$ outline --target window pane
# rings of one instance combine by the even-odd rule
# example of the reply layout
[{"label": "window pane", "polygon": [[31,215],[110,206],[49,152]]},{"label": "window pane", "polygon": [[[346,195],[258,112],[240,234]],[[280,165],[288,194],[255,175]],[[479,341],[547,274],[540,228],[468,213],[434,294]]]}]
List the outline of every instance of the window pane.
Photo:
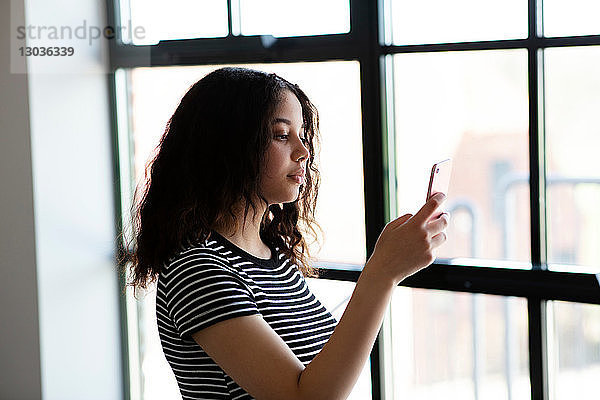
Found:
[{"label": "window pane", "polygon": [[600,391],[598,387],[598,378],[600,374],[600,306],[596,305],[560,302],[549,302],[549,309],[553,314],[553,326],[550,326],[551,338],[549,342],[551,353],[549,372],[551,376],[550,383],[550,389],[553,399],[557,400],[597,398]]},{"label": "window pane", "polygon": [[[306,280],[311,290],[315,295],[332,314],[338,322],[343,314],[355,287],[355,283],[349,282],[310,278]],[[371,378],[370,361],[367,361],[350,395],[346,400],[363,400],[372,398],[371,389]]]},{"label": "window pane", "polygon": [[[339,62],[253,65],[244,66],[276,73],[301,87],[319,110],[321,139],[320,161],[321,181],[316,219],[324,231],[321,251],[316,245],[310,246],[311,254],[320,260],[333,262],[363,265],[366,260],[364,217],[364,195],[363,182],[359,66],[357,62]],[[143,177],[144,168],[164,131],[167,122],[177,106],[180,99],[191,85],[218,66],[188,67],[140,68],[132,70],[132,115],[136,182]],[[344,196],[343,206],[339,205],[340,193]]]},{"label": "window pane", "polygon": [[560,0],[543,0],[543,7],[544,29],[544,36],[564,36],[585,35],[600,34],[600,2],[597,0],[572,0],[568,1]]},{"label": "window pane", "polygon": [[548,250],[548,261],[553,264],[552,269],[575,269],[564,265],[577,265],[586,272],[600,272],[600,208],[600,165],[597,160],[600,147],[600,83],[600,46],[588,47],[547,49],[544,54],[545,74],[545,109],[547,184]]},{"label": "window pane", "polygon": [[194,0],[172,0],[168,2],[157,0],[129,0],[130,10],[126,9],[128,1],[122,1],[121,13],[122,17],[121,25],[126,26],[127,22],[127,15],[131,16],[131,23],[133,27],[141,27],[145,30],[143,35],[133,35],[131,42],[136,45],[149,44],[155,44],[162,40],[167,40],[210,37],[222,37],[228,34],[227,0],[202,1]]},{"label": "window pane", "polygon": [[503,1],[485,0],[461,0],[451,1],[441,0],[425,1],[403,0],[392,0],[391,9],[393,43],[397,45],[408,44],[422,44],[523,38],[527,37],[527,2],[522,0],[507,0]]},{"label": "window pane", "polygon": [[[138,339],[137,348],[140,369],[138,373],[140,396],[135,398],[142,400],[159,400],[166,399],[181,400],[181,396],[175,376],[166,360],[161,346],[156,319],[156,284],[152,283],[139,299],[134,298],[131,288],[127,289],[128,303],[135,305],[135,310],[128,308],[128,314],[137,315],[137,336],[132,339]],[[131,327],[135,322],[128,322],[128,330],[132,335]],[[135,383],[132,376],[130,384],[133,388]],[[134,350],[130,347],[130,353]]]},{"label": "window pane", "polygon": [[240,0],[241,18],[241,30],[243,35],[270,35],[274,37],[346,33],[350,31],[349,0],[329,0],[325,1],[315,0]]},{"label": "window pane", "polygon": [[[425,202],[431,164],[449,158],[454,159],[448,198],[444,207],[451,213],[451,223],[447,230],[448,240],[437,253],[440,258],[477,258],[477,264],[482,265],[482,259],[504,260],[503,266],[508,266],[507,260],[520,262],[516,266],[529,268],[530,255],[528,118],[527,69],[527,55],[525,50],[489,51],[404,54],[394,56],[395,138],[397,215],[416,212]],[[469,260],[455,260],[464,263]]]},{"label": "window pane", "polygon": [[510,399],[531,399],[529,374],[527,304],[526,300],[519,298],[418,289],[401,287],[396,289],[391,305],[394,399],[438,399],[457,400],[482,399],[491,400]]}]

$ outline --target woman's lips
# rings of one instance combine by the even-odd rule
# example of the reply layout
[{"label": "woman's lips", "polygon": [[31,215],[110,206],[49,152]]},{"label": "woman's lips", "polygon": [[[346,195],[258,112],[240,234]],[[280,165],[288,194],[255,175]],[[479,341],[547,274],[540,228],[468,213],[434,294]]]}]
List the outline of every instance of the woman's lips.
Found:
[{"label": "woman's lips", "polygon": [[301,184],[303,183],[304,179],[305,178],[301,175],[288,175],[288,179],[289,178],[295,181],[296,183]]}]

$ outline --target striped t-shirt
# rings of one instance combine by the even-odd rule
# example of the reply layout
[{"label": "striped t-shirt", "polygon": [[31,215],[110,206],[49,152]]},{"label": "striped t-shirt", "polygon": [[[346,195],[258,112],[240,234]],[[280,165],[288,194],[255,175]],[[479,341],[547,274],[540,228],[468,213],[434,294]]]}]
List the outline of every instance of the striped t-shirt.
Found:
[{"label": "striped t-shirt", "polygon": [[189,244],[162,269],[157,282],[156,313],[159,334],[164,354],[174,373],[183,399],[253,399],[250,395],[232,380],[203,350],[191,337],[195,332],[224,320],[247,315],[260,314],[264,319],[287,344],[303,364],[308,364],[321,349],[333,331],[336,321],[310,291],[305,280],[295,264],[291,264],[289,259],[276,248],[271,249],[272,257],[268,260],[255,257],[213,231],[208,240]]}]

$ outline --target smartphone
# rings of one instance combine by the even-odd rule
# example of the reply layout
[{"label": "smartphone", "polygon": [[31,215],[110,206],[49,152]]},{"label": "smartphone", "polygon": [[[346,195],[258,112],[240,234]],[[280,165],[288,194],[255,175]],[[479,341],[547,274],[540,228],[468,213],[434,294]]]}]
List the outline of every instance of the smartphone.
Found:
[{"label": "smartphone", "polygon": [[436,163],[432,166],[428,189],[427,194],[426,201],[428,201],[431,196],[439,192],[441,192],[447,195],[450,179],[452,164],[451,159],[447,159]]}]

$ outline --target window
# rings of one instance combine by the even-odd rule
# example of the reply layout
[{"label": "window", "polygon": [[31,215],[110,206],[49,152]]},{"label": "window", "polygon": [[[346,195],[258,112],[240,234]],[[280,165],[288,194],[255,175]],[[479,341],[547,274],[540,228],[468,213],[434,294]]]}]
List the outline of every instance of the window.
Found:
[{"label": "window", "polygon": [[544,29],[544,35],[548,37],[584,35],[596,35],[600,34],[600,27],[598,24],[598,18],[600,15],[600,4],[594,0],[575,0],[567,3],[559,0],[544,0],[543,5]]},{"label": "window", "polygon": [[522,268],[531,268],[529,213],[528,156],[527,53],[521,49],[501,50],[398,54],[392,57],[394,89],[396,181],[397,208],[400,215],[416,210],[422,205],[427,191],[429,168],[437,161],[452,157],[453,163],[451,181],[446,208],[453,217],[448,232],[449,240],[440,250],[438,257],[448,259],[459,258],[503,260],[521,263]]},{"label": "window", "polygon": [[[311,253],[318,254],[319,260],[356,264],[365,264],[365,246],[363,184],[362,179],[348,180],[344,178],[349,174],[362,178],[362,151],[360,109],[359,65],[351,60],[334,62],[275,64],[245,64],[246,67],[275,72],[300,85],[320,111],[320,130],[328,134],[322,136],[319,163],[322,179],[317,212],[317,217],[325,232],[325,237],[320,237],[322,248],[315,244],[311,249]],[[139,182],[144,176],[144,169],[158,143],[168,121],[183,95],[192,84],[211,71],[224,65],[189,67],[138,68],[130,70],[129,75],[131,97],[130,102],[132,129],[134,169],[134,181]],[[345,207],[341,208],[337,206],[339,192],[345,194]]]},{"label": "window", "polygon": [[198,38],[221,37],[226,36],[228,31],[227,14],[227,1],[221,0],[204,2],[192,0],[177,0],[169,2],[154,0],[130,0],[121,2],[121,21],[122,26],[129,17],[132,27],[142,27],[143,31],[138,32],[144,34],[134,35],[124,40],[135,45],[157,44],[160,40],[168,40]]},{"label": "window", "polygon": [[482,399],[529,398],[530,394],[526,299],[521,298],[432,290],[405,288],[396,289],[391,306],[392,322],[390,332],[392,338],[390,346],[394,399],[410,398],[422,400],[440,398],[451,400]]},{"label": "window", "polygon": [[441,0],[422,2],[406,0],[391,0],[389,4],[391,9],[391,21],[393,36],[393,43],[398,45],[458,42],[523,38],[527,37],[527,2],[520,0],[490,1],[470,0],[447,1]]},{"label": "window", "polygon": [[554,378],[550,385],[556,399],[567,399],[577,396],[584,398],[598,393],[595,379],[600,371],[600,307],[597,305],[562,302],[557,301],[548,303],[550,319],[550,333],[552,348],[549,363],[550,373]]},{"label": "window", "polygon": [[[362,265],[366,262],[365,245],[363,183],[361,179],[347,180],[346,175],[362,177],[362,142],[361,137],[359,67],[355,61],[322,62],[278,64],[243,64],[247,67],[275,72],[300,85],[319,110],[321,131],[328,133],[321,138],[321,147],[318,151],[322,186],[319,192],[319,201],[315,214],[325,234],[310,246],[311,254],[324,263],[332,262],[350,265]],[[168,121],[183,95],[192,84],[211,71],[225,65],[208,65],[206,66],[138,68],[120,71],[120,85],[123,91],[131,94],[120,99],[126,103],[123,108],[129,110],[130,125],[128,138],[132,144],[130,151],[133,168],[131,175],[131,184],[143,181],[145,168],[151,158]],[[146,400],[153,398],[172,398],[179,395],[174,377],[163,356],[154,315],[155,311],[155,289],[153,285],[138,303],[130,296],[128,305],[131,315],[138,315],[140,334],[144,332],[142,346],[137,345],[141,351],[134,361],[142,372],[139,378],[140,397]],[[367,368],[358,389],[363,394],[354,394],[359,399],[370,392],[369,372]],[[347,296],[340,297],[335,292],[322,290],[324,301],[343,301]],[[345,205],[342,209],[337,204],[340,192],[345,194]]]},{"label": "window", "polygon": [[[131,199],[131,190],[185,88],[218,65],[245,65],[277,72],[304,87],[319,109],[322,122],[321,168],[323,179],[317,218],[324,230],[322,249],[315,249],[315,264],[323,268],[322,279],[309,281],[312,289],[336,315],[340,315],[384,224],[399,215],[416,211],[424,201],[430,164],[448,156],[455,160],[447,207],[453,215],[448,238],[435,264],[400,283],[370,360],[352,394],[357,399],[429,398],[450,392],[458,399],[558,399],[594,397],[593,378],[600,369],[598,315],[599,232],[600,169],[594,156],[600,147],[597,111],[600,105],[598,8],[595,1],[471,1],[419,3],[405,0],[312,2],[231,0],[206,3],[179,0],[164,11],[159,3],[120,0],[109,9],[109,24],[130,19],[149,33],[145,39],[110,43],[113,90],[114,142],[120,185],[121,225]],[[124,312],[125,379],[129,384],[127,396],[135,400],[176,397],[178,392],[155,336],[151,292],[142,300],[134,301],[129,294],[122,299]],[[355,179],[342,178],[341,172],[350,170]]]},{"label": "window", "polygon": [[129,37],[124,38],[124,42],[136,45],[152,45],[167,40],[226,37],[228,34],[249,36],[258,35],[281,37],[346,33],[350,31],[349,0],[331,0],[326,2],[314,0],[299,2],[291,0],[221,0],[202,1],[192,0],[175,0],[168,3],[155,0],[121,0],[118,5],[123,27],[129,21],[132,27],[144,28]]},{"label": "window", "polygon": [[350,31],[349,6],[348,0],[331,0],[327,1],[311,0],[300,1],[286,0],[239,0],[240,10],[241,34],[246,35],[271,35],[277,37],[327,34],[346,33]]},{"label": "window", "polygon": [[586,47],[557,48],[547,49],[544,56],[545,72],[545,124],[547,155],[546,165],[547,185],[548,241],[548,260],[552,269],[559,270],[571,270],[575,268],[591,272],[597,272],[600,258],[600,251],[595,244],[600,242],[600,211],[596,205],[600,203],[600,167],[597,163],[597,151],[600,147],[600,118],[596,111],[600,105],[600,77],[597,72],[600,68],[600,46],[588,46]]}]

